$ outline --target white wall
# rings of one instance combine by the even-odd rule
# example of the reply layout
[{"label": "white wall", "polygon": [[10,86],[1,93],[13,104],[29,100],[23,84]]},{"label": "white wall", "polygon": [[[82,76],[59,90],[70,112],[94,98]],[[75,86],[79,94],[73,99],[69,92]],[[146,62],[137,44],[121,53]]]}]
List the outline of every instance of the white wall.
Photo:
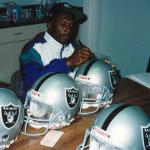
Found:
[{"label": "white wall", "polygon": [[84,44],[89,47],[94,53],[98,53],[96,52],[99,51],[98,42],[99,44],[99,38],[101,27],[100,29],[101,23],[100,25],[101,19],[101,9],[99,9],[101,5],[101,0],[83,0],[83,7],[84,11],[87,15],[88,16],[88,20],[84,23],[82,24],[80,28],[80,32],[79,35]]},{"label": "white wall", "polygon": [[81,31],[81,36],[82,38],[90,48],[92,48],[98,57],[102,56],[106,56],[110,57],[112,61],[117,67],[120,71],[122,76],[125,76],[131,74],[145,72],[146,70],[147,62],[150,55],[150,29],[149,31],[150,25],[150,0],[91,0],[83,0],[83,6],[89,17],[88,22],[86,22]]},{"label": "white wall", "polygon": [[102,9],[101,26],[101,30],[99,38],[99,53],[103,53],[110,56],[114,62],[115,63],[116,63],[121,72],[123,76],[136,73],[145,72],[148,59],[150,55],[150,29],[149,31],[150,25],[150,1],[148,0],[102,0],[103,2],[99,9]]}]

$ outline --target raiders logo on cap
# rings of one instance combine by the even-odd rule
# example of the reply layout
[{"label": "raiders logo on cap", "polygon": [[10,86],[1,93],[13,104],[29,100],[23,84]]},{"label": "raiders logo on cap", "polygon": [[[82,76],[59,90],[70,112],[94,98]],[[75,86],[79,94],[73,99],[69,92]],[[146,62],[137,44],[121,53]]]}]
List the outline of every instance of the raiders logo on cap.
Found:
[{"label": "raiders logo on cap", "polygon": [[73,87],[71,88],[67,88],[65,89],[66,93],[66,100],[69,107],[71,108],[75,107],[78,102],[79,98],[79,90]]},{"label": "raiders logo on cap", "polygon": [[3,106],[1,106],[2,118],[3,123],[6,128],[10,128],[14,126],[16,123],[18,119],[19,113],[19,107],[11,104]]},{"label": "raiders logo on cap", "polygon": [[150,150],[150,122],[147,126],[143,126],[141,127],[143,136],[143,142],[144,150]]}]

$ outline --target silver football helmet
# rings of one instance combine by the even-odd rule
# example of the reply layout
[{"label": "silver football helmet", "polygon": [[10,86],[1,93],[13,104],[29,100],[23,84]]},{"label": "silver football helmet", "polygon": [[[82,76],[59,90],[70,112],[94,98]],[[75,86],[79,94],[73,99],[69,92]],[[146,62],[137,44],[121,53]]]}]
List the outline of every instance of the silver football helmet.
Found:
[{"label": "silver football helmet", "polygon": [[0,88],[0,110],[1,114],[0,121],[0,149],[4,149],[9,147],[9,146],[17,140],[18,134],[19,134],[23,123],[24,117],[24,110],[23,106],[18,98],[15,93],[8,89],[4,88]]},{"label": "silver football helmet", "polygon": [[[150,119],[149,117],[140,107],[133,105],[121,103],[115,104],[113,104],[109,107],[102,110],[97,117],[91,129],[87,129],[86,132],[83,143],[82,144],[78,146],[77,150],[83,150],[87,149],[92,150],[149,150],[150,148]],[[90,139],[89,141],[87,140]]]},{"label": "silver football helmet", "polygon": [[[75,79],[79,85],[81,92],[82,98],[81,107],[79,113],[82,114],[89,114],[94,113],[98,111],[100,107],[104,107],[109,105],[112,101],[113,93],[117,83],[117,74],[115,69],[112,65],[107,63],[103,60],[98,59],[94,59],[85,63],[80,66],[79,67],[76,73],[75,78]],[[94,109],[89,109],[89,107],[91,107]]]},{"label": "silver football helmet", "polygon": [[[80,92],[78,86],[74,80],[69,75],[65,74],[53,73],[49,73],[42,77],[38,80],[36,81],[31,90],[28,91],[27,96],[25,101],[25,105],[26,113],[24,123],[25,121],[25,125],[22,131],[23,134],[31,136],[36,136],[44,134],[50,129],[57,129],[62,128],[69,125],[75,118],[78,113],[80,106]],[[28,125],[29,125],[34,128],[44,128],[44,131],[40,132],[37,129],[38,133],[29,133],[27,130]]]}]

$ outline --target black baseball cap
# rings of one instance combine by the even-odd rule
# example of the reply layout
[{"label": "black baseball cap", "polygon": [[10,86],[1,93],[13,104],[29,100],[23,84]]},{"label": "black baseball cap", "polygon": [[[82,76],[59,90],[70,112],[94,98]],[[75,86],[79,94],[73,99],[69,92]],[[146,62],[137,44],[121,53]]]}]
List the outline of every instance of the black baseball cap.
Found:
[{"label": "black baseball cap", "polygon": [[74,6],[66,2],[61,2],[63,3],[55,3],[52,7],[49,12],[49,17],[52,17],[58,14],[63,13],[70,13],[74,16],[77,23],[80,24],[81,24],[87,20],[87,17],[85,13],[84,15],[83,9],[80,7]]}]

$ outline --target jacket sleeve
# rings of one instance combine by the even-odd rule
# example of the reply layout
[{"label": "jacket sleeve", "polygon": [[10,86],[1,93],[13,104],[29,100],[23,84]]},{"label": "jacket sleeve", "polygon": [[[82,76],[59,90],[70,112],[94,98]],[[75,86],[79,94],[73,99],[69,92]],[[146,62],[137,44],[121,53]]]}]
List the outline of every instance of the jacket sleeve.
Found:
[{"label": "jacket sleeve", "polygon": [[41,77],[47,73],[53,72],[58,73],[64,73],[68,74],[70,71],[66,63],[66,58],[62,59],[53,59],[48,65],[44,66],[43,66],[40,55],[35,51],[32,49],[30,52],[26,53],[22,53],[20,56],[21,71],[23,75],[23,77],[24,83],[27,89],[31,88],[33,84],[37,79]]}]

